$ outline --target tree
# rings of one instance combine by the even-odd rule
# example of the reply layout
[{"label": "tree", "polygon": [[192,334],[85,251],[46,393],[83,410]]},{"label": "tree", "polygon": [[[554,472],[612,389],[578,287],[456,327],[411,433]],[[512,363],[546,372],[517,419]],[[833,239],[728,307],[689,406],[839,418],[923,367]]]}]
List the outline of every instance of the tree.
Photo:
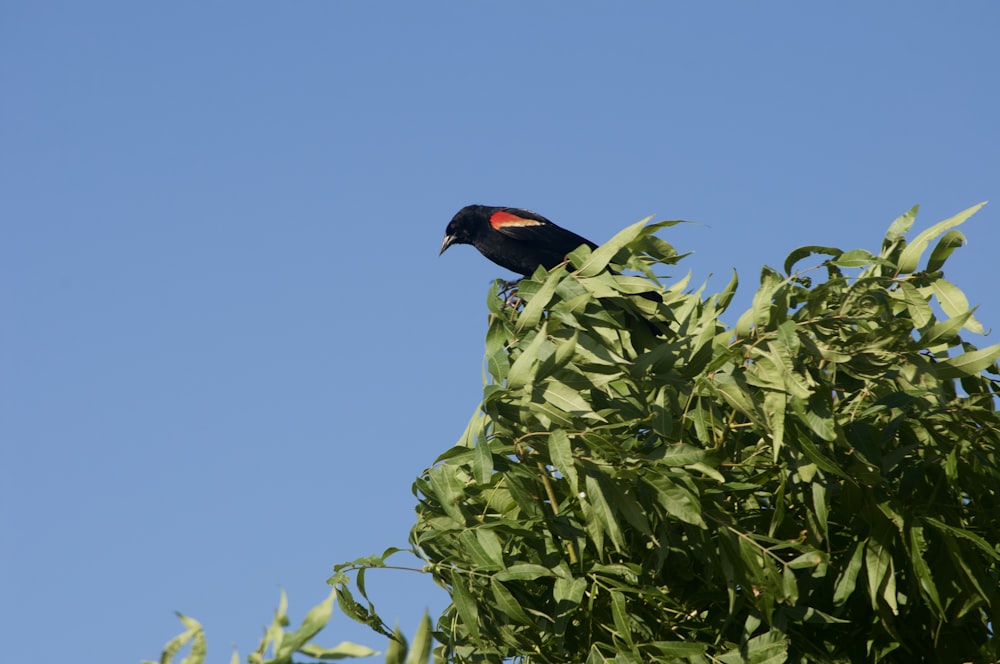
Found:
[{"label": "tree", "polygon": [[[494,297],[486,346],[489,380],[481,407],[460,442],[417,480],[419,518],[411,539],[454,600],[437,625],[449,659],[465,661],[601,662],[689,659],[693,661],[996,661],[998,650],[989,625],[1000,617],[1000,422],[996,409],[999,344],[977,351],[959,332],[984,332],[958,288],[943,279],[942,265],[964,238],[955,228],[978,206],[906,240],[916,208],[892,223],[879,254],[809,246],[791,253],[781,273],[765,266],[752,306],[731,331],[718,321],[736,289],[736,278],[718,296],[687,292],[686,280],[664,290],[662,304],[630,295],[647,290],[657,268],[677,262],[676,252],[652,233],[667,224],[634,225],[594,252],[581,247],[567,265],[519,283],[517,309]],[[795,268],[814,253],[827,257],[810,271]],[[645,276],[619,276],[604,269],[610,264]],[[666,329],[655,336],[643,320]]]},{"label": "tree", "polygon": [[[736,275],[719,295],[688,290],[687,279],[663,289],[656,273],[681,257],[654,232],[678,222],[633,225],[596,250],[578,249],[567,264],[520,281],[516,297],[491,297],[483,402],[459,442],[416,480],[417,518],[410,544],[453,601],[437,622],[435,660],[462,662],[719,662],[998,661],[1000,650],[992,628],[1000,616],[1000,367],[1000,343],[979,350],[960,335],[985,332],[959,289],[943,278],[942,266],[966,238],[956,229],[978,206],[907,239],[917,208],[893,221],[878,253],[811,246],[791,252],[781,272],[765,266],[751,307],[731,330],[719,321],[737,288]],[[364,594],[363,575],[395,553],[393,548],[381,556],[338,566],[331,580],[344,611],[386,633],[371,603],[362,608],[351,588]],[[663,302],[635,296],[651,289],[652,281]],[[814,254],[823,257],[809,270],[796,267]]]}]

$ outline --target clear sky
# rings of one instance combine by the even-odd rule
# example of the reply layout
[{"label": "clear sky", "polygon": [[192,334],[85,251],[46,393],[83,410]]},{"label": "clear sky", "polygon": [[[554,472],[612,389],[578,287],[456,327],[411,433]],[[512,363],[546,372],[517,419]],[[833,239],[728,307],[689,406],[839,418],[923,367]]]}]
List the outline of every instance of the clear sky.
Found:
[{"label": "clear sky", "polygon": [[[227,661],[232,643],[246,657],[285,587],[294,620],[326,595],[331,565],[405,543],[414,518],[411,480],[456,441],[480,399],[487,288],[492,278],[512,276],[464,246],[437,257],[445,225],[457,209],[470,202],[531,208],[599,243],[647,214],[700,221],[661,234],[692,257],[677,270],[721,290],[735,266],[743,281],[735,307],[747,306],[761,264],[780,266],[789,250],[808,244],[877,249],[886,226],[919,202],[918,230],[983,200],[995,200],[962,228],[971,242],[954,256],[947,274],[968,294],[986,328],[1000,329],[997,269],[1000,225],[1000,4],[993,1],[792,3],[568,2],[76,2],[9,0],[0,5],[0,560],[0,623],[5,661],[69,659],[120,664],[158,656],[162,643],[182,629],[171,612],[192,614],[206,625],[213,662]],[[422,575],[383,571],[368,583],[385,616],[411,633],[424,607],[442,610],[446,596]],[[382,640],[338,614],[320,642],[350,639],[382,648]]]}]

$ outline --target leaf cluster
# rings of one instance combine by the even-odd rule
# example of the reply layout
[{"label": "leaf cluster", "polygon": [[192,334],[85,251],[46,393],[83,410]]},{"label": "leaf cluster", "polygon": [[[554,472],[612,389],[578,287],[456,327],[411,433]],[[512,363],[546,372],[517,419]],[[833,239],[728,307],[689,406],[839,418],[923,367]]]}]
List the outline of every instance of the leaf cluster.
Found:
[{"label": "leaf cluster", "polygon": [[[719,321],[737,287],[736,276],[718,295],[688,290],[687,278],[663,288],[656,273],[681,258],[654,232],[675,222],[637,223],[594,252],[581,246],[565,265],[520,281],[517,306],[491,290],[483,401],[462,438],[415,482],[418,518],[410,539],[453,600],[436,625],[440,659],[465,662],[652,662],[996,661],[999,651],[991,628],[1000,618],[1000,445],[998,344],[979,349],[961,335],[985,332],[958,287],[945,280],[941,267],[965,238],[956,229],[978,206],[906,240],[916,208],[892,223],[879,253],[810,246],[791,253],[782,272],[765,267],[752,305],[732,330]],[[795,266],[816,253],[823,258],[808,271]],[[640,295],[655,290],[662,301]]]},{"label": "leaf cluster", "polygon": [[[371,657],[380,654],[365,646],[345,641],[333,647],[321,647],[313,641],[332,617],[335,599],[342,607],[351,601],[349,591],[346,599],[339,585],[331,591],[325,600],[308,611],[299,627],[289,631],[288,603],[286,594],[282,591],[279,605],[270,624],[266,629],[258,645],[247,657],[248,664],[289,664]],[[207,660],[208,648],[203,626],[194,618],[178,613],[178,617],[186,629],[168,642],[164,647],[158,661],[144,660],[143,664],[172,664],[186,647],[187,655],[182,657],[179,664],[204,664]],[[430,617],[425,613],[415,635],[413,643],[409,644],[397,628],[387,634],[391,639],[385,654],[385,664],[425,664],[430,660],[432,639]],[[338,566],[342,568],[367,569],[373,567],[385,567],[384,560],[397,551],[389,549],[381,556],[372,557]],[[230,664],[238,664],[241,658],[235,650],[230,657]],[[360,622],[368,622],[349,610],[348,615]],[[339,577],[335,576],[330,582],[337,582]]]}]

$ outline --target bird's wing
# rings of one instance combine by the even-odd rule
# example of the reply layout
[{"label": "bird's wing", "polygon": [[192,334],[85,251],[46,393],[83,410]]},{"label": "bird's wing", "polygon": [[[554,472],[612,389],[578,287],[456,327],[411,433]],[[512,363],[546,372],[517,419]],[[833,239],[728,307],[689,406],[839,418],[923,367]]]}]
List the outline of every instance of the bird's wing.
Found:
[{"label": "bird's wing", "polygon": [[500,210],[492,214],[489,221],[492,228],[510,238],[521,241],[527,241],[567,252],[582,244],[594,249],[597,245],[582,237],[551,222],[540,215],[524,210]]}]

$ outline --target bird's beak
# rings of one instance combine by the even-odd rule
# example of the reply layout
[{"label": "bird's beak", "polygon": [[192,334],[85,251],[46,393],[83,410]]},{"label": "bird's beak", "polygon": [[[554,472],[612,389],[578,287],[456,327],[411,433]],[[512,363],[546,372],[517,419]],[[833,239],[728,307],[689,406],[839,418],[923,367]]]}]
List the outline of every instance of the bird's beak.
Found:
[{"label": "bird's beak", "polygon": [[455,241],[455,236],[450,234],[445,236],[440,249],[439,255],[443,254],[446,249],[452,245]]}]

